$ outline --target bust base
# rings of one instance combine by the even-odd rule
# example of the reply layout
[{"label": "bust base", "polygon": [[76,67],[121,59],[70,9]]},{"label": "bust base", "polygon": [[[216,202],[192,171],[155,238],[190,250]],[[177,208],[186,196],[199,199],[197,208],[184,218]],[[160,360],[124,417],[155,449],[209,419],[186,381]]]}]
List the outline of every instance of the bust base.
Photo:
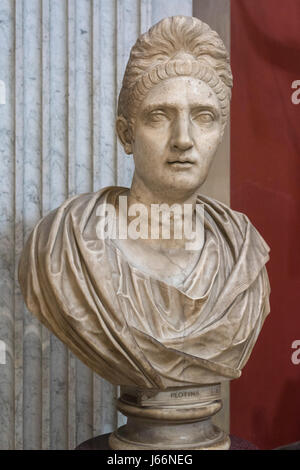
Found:
[{"label": "bust base", "polygon": [[128,418],[127,424],[119,428],[109,436],[109,445],[112,450],[226,450],[230,448],[230,440],[226,433],[213,424],[210,418],[222,408],[220,383],[202,386],[169,389],[165,391],[149,390],[142,390],[126,387],[121,387],[121,396],[118,400],[116,408]]},{"label": "bust base", "polygon": [[[87,440],[79,444],[76,448],[76,450],[107,450],[105,451],[113,450],[109,446],[109,439],[110,433],[106,433]],[[229,450],[258,450],[260,449],[250,442],[232,435],[230,435],[231,446]]]}]

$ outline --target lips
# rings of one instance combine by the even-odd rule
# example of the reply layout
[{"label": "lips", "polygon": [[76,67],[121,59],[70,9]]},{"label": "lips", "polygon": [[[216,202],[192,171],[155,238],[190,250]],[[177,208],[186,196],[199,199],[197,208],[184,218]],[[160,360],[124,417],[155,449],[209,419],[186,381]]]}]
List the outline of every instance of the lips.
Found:
[{"label": "lips", "polygon": [[193,161],[189,160],[176,160],[172,161],[168,161],[167,163],[172,167],[177,168],[187,168],[191,167],[194,163]]}]

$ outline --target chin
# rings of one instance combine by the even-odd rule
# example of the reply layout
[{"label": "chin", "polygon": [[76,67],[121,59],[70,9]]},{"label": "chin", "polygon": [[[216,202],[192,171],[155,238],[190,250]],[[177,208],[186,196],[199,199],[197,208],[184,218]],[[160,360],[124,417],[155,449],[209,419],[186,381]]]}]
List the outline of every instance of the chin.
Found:
[{"label": "chin", "polygon": [[187,175],[186,177],[182,177],[182,176],[173,179],[172,182],[168,182],[164,187],[169,189],[171,191],[175,191],[184,194],[184,193],[189,194],[196,192],[201,186],[205,181],[207,177],[207,174],[199,178],[199,175],[197,178],[193,178]]},{"label": "chin", "polygon": [[185,185],[181,184],[175,185],[174,184],[170,187],[166,187],[166,185],[163,191],[162,189],[162,194],[163,194],[165,198],[169,198],[173,200],[174,202],[179,201],[179,202],[189,198],[190,197],[195,193],[198,192],[200,185],[196,186],[190,185]]}]

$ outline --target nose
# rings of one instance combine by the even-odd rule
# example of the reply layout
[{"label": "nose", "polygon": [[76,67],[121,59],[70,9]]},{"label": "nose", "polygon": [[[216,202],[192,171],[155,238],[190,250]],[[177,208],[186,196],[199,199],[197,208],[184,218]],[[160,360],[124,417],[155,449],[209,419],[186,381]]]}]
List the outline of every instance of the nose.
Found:
[{"label": "nose", "polygon": [[184,114],[177,116],[176,120],[174,123],[171,142],[171,145],[173,149],[184,151],[189,149],[193,147],[193,142],[191,134],[191,123],[188,115]]}]

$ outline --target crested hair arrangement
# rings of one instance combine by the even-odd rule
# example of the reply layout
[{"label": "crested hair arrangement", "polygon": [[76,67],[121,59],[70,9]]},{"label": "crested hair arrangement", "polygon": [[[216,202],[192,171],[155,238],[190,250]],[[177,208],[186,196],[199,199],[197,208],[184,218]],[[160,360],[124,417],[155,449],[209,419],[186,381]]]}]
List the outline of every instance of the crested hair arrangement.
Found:
[{"label": "crested hair arrangement", "polygon": [[119,97],[118,108],[118,114],[128,120],[133,120],[139,105],[150,89],[162,80],[178,76],[191,76],[204,81],[213,89],[219,100],[223,125],[225,126],[229,111],[232,83],[232,76],[228,53],[220,36],[206,24],[197,18],[181,16],[174,16],[162,20],[138,38],[131,51],[129,60],[127,64]]}]

